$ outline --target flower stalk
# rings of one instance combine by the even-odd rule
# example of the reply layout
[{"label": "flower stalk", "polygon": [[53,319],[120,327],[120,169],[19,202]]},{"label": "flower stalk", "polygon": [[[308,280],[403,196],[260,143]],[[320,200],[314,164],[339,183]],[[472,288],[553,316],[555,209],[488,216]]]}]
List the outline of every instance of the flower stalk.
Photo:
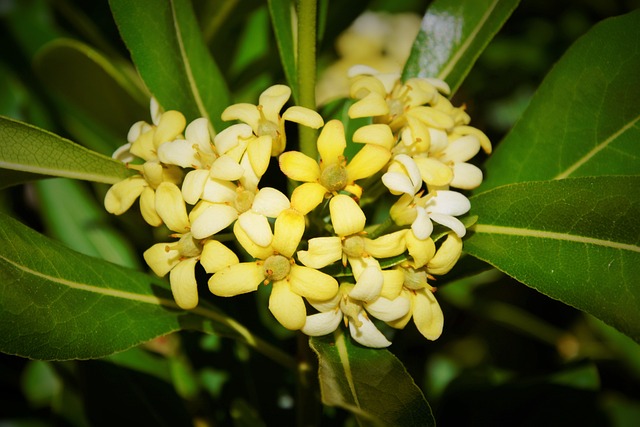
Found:
[{"label": "flower stalk", "polygon": [[[316,105],[315,97],[316,75],[317,5],[317,0],[299,0],[297,4],[298,20],[297,37],[298,35],[297,54],[297,77],[299,89],[299,97],[298,104],[303,107],[315,109]],[[300,151],[308,156],[315,159],[317,155],[316,143],[316,130],[304,126],[300,126]]]}]

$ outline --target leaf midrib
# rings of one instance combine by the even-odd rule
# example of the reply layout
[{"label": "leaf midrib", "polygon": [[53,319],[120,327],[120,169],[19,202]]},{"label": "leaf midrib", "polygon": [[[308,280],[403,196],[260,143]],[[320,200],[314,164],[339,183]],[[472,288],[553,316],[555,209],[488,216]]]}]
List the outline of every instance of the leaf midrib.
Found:
[{"label": "leaf midrib", "polygon": [[564,233],[524,228],[503,226],[484,224],[477,224],[473,227],[474,233],[513,235],[513,236],[530,237],[572,242],[600,246],[640,253],[640,246],[583,236]]}]

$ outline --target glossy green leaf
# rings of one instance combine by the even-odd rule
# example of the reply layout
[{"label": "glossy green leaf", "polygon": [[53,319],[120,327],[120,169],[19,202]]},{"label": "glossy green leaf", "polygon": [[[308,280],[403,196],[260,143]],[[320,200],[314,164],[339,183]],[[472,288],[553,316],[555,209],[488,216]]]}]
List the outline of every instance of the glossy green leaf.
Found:
[{"label": "glossy green leaf", "polygon": [[110,0],[110,6],[121,35],[130,52],[135,65],[151,92],[165,109],[173,109],[181,111],[189,121],[199,117],[204,117],[210,120],[214,129],[221,130],[224,126],[220,118],[222,111],[229,105],[229,93],[223,77],[204,43],[191,3],[187,0],[153,1]]},{"label": "glossy green leaf", "polygon": [[294,12],[292,0],[268,0],[270,15],[282,64],[286,79],[292,91],[293,99],[298,103],[298,89],[297,78],[296,53],[294,37],[294,22],[292,14]]},{"label": "glossy green leaf", "polygon": [[479,56],[490,41],[506,21],[518,4],[520,0],[436,0],[429,7],[423,19],[420,31],[412,48],[410,56],[403,71],[403,80],[415,77],[434,77],[447,81],[453,93],[459,87]]},{"label": "glossy green leaf", "polygon": [[608,19],[595,26],[569,49],[544,80],[522,117],[485,164],[486,179],[479,191],[509,183],[582,176],[625,174],[638,174],[640,170],[640,84],[640,50],[637,42],[640,38],[640,10],[620,17]]},{"label": "glossy green leaf", "polygon": [[58,39],[42,47],[35,58],[34,67],[40,78],[47,86],[104,125],[123,135],[127,133],[132,124],[148,117],[149,96],[136,86],[122,70],[132,65],[120,63],[103,55],[91,47],[77,41],[68,39]]},{"label": "glossy green leaf", "polygon": [[365,348],[354,343],[339,330],[335,337],[329,336],[310,339],[310,345],[319,357],[319,377],[323,404],[342,407],[355,414],[360,424],[368,426],[400,426],[407,427],[412,426],[421,427],[434,426],[435,422],[429,406],[422,393],[399,360],[387,350]]},{"label": "glossy green leaf", "polygon": [[525,284],[551,297],[590,313],[640,342],[640,289],[637,285],[640,269],[640,177],[603,177],[571,178],[564,180],[522,183],[498,187],[471,198],[472,212],[480,217],[465,242],[465,249],[468,253],[489,263]]},{"label": "glossy green leaf", "polygon": [[42,175],[57,176],[113,184],[131,175],[131,171],[122,163],[92,151],[54,134],[34,126],[0,116],[0,144],[2,148],[0,152],[0,168],[8,169]]},{"label": "glossy green leaf", "polygon": [[65,244],[72,249],[84,254],[99,258],[124,266],[132,268],[141,268],[139,258],[130,243],[107,222],[108,215],[102,205],[102,201],[98,201],[81,182],[65,179],[51,179],[37,182],[35,187],[42,210],[42,218],[49,234]]},{"label": "glossy green leaf", "polygon": [[296,366],[292,358],[262,341],[237,322],[221,313],[213,306],[204,302],[188,313],[175,306],[168,283],[164,280],[75,252],[57,242],[43,236],[4,214],[0,214],[0,327],[0,352],[36,359],[55,360],[99,358],[127,349],[158,336],[182,329],[196,329],[237,339],[286,366]]}]

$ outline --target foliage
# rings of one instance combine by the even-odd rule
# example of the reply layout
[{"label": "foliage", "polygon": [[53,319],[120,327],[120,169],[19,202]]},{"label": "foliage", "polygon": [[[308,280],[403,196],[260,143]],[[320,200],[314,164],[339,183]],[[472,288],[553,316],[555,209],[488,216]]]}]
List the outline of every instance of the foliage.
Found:
[{"label": "foliage", "polygon": [[[640,289],[636,284],[640,271],[640,103],[640,50],[640,13],[613,3],[603,7],[570,5],[556,26],[557,4],[542,1],[541,16],[531,17],[532,5],[512,0],[436,0],[427,6],[419,1],[313,2],[313,14],[290,0],[206,2],[185,0],[96,2],[96,9],[68,0],[12,2],[3,13],[0,94],[0,340],[2,384],[11,397],[0,405],[1,421],[18,425],[112,425],[118,423],[230,425],[436,425],[632,425],[640,419]],[[126,142],[128,127],[146,117],[151,94],[165,110],[180,110],[189,122],[199,117],[209,118],[211,135],[230,126],[220,116],[230,103],[254,102],[269,85],[287,84],[292,90],[292,104],[315,108],[313,68],[321,73],[339,59],[340,34],[366,9],[419,13],[423,22],[402,70],[402,78],[439,77],[451,86],[454,104],[467,103],[473,126],[485,130],[496,149],[478,161],[486,179],[470,194],[471,210],[462,220],[467,229],[461,259],[450,273],[438,276],[436,295],[444,311],[445,329],[438,341],[427,341],[411,323],[402,333],[379,321],[376,326],[395,343],[388,349],[365,348],[339,327],[334,334],[310,338],[282,327],[267,310],[268,288],[229,300],[214,296],[205,288],[211,272],[196,266],[200,300],[196,308],[184,310],[174,300],[170,283],[143,269],[142,251],[172,235],[168,228],[152,228],[132,212],[110,217],[102,208],[108,185],[137,175],[132,168],[108,156]],[[346,129],[346,156],[351,159],[359,150],[354,131],[373,122],[368,118],[349,118],[347,94],[318,108],[325,121],[338,118]],[[314,154],[316,131],[287,125],[287,148]],[[374,192],[360,202],[382,228],[368,230],[370,237],[382,234],[390,203]],[[263,184],[290,192],[294,186],[278,176],[277,161],[270,162]],[[388,270],[409,260],[406,253],[379,261]],[[340,280],[356,274],[346,267],[323,269]],[[436,227],[432,236],[440,250],[447,234]],[[317,20],[317,30],[306,32],[296,24]]]}]

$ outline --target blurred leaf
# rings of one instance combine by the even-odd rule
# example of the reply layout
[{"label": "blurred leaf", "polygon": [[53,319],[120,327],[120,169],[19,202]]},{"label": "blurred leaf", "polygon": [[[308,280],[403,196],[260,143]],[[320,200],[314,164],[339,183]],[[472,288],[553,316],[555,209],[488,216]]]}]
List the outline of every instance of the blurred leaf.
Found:
[{"label": "blurred leaf", "polygon": [[298,89],[296,60],[297,56],[294,38],[294,18],[292,15],[295,11],[291,0],[268,0],[269,10],[271,15],[271,19],[285,76],[289,86],[291,88],[294,101],[299,102],[298,97]]},{"label": "blurred leaf", "polygon": [[435,0],[429,7],[423,19],[420,31],[412,48],[410,56],[404,68],[402,78],[406,80],[413,77],[434,77],[446,81],[454,94],[483,50],[509,17],[518,4],[520,0]]},{"label": "blurred leaf", "polygon": [[173,109],[181,111],[190,121],[202,116],[209,119],[214,129],[220,132],[224,127],[220,115],[229,103],[229,93],[223,77],[204,43],[190,0],[146,1],[110,0],[110,6],[122,37],[140,74],[151,92],[165,109]]},{"label": "blurred leaf", "polygon": [[42,210],[42,217],[50,235],[61,241],[74,250],[87,255],[103,259],[116,264],[132,268],[140,268],[140,263],[136,253],[128,241],[108,224],[106,211],[102,207],[98,207],[96,200],[80,182],[64,179],[50,179],[35,183]]},{"label": "blurred leaf", "polygon": [[56,242],[41,235],[4,214],[0,215],[0,290],[0,351],[29,358],[52,360],[97,358],[127,349],[158,336],[184,328],[197,329],[237,339],[286,366],[295,366],[295,362],[289,356],[265,343],[237,322],[221,313],[211,305],[204,303],[189,313],[176,307],[167,281],[75,252]]},{"label": "blurred leaf", "polygon": [[50,176],[18,171],[7,169],[0,168],[0,189],[2,189],[27,182],[50,178]]},{"label": "blurred leaf", "polygon": [[169,363],[167,359],[151,353],[145,350],[141,347],[134,347],[125,351],[113,354],[103,359],[116,365],[148,375],[153,376],[168,383],[172,382]]},{"label": "blurred leaf", "polygon": [[148,116],[148,95],[142,92],[121,70],[130,65],[120,63],[103,55],[89,46],[74,40],[66,39],[58,39],[46,45],[39,51],[34,60],[35,69],[41,79],[48,87],[69,101],[99,122],[125,136],[132,124]]},{"label": "blurred leaf", "polygon": [[86,361],[78,365],[81,376],[81,386],[87,416],[92,426],[136,425],[173,426],[186,426],[194,424],[183,402],[171,385],[155,377],[121,367],[102,361]]},{"label": "blurred leaf", "polygon": [[266,425],[260,417],[260,415],[256,409],[243,399],[237,398],[232,401],[230,411],[234,427],[262,427]]},{"label": "blurred leaf", "polygon": [[319,357],[319,374],[322,399],[324,404],[341,407],[355,414],[362,426],[410,426],[423,427],[436,425],[430,408],[422,393],[399,360],[387,350],[366,348],[355,344],[342,333],[338,332],[335,338],[331,336],[310,338],[310,345]]},{"label": "blurred leaf", "polygon": [[62,390],[63,384],[56,374],[55,370],[51,366],[49,362],[39,361],[32,360],[28,362],[22,374],[21,383],[22,389],[25,396],[34,407],[50,406],[58,393]]},{"label": "blurred leaf", "polygon": [[0,143],[2,147],[0,154],[0,168],[8,169],[44,175],[49,175],[114,184],[134,173],[122,163],[92,151],[54,134],[34,126],[0,116]]},{"label": "blurred leaf", "polygon": [[534,180],[555,179],[580,176],[636,174],[640,173],[640,72],[640,54],[636,42],[640,37],[640,10],[620,17],[608,19],[595,26],[569,49],[544,80],[521,119],[501,143],[485,165],[487,176],[479,191],[485,190],[504,184]]},{"label": "blurred leaf", "polygon": [[471,197],[472,212],[480,218],[465,242],[466,252],[489,263],[523,283],[551,297],[590,313],[640,342],[640,288],[635,284],[640,274],[640,177],[591,177],[542,182],[532,182],[503,186]]}]

